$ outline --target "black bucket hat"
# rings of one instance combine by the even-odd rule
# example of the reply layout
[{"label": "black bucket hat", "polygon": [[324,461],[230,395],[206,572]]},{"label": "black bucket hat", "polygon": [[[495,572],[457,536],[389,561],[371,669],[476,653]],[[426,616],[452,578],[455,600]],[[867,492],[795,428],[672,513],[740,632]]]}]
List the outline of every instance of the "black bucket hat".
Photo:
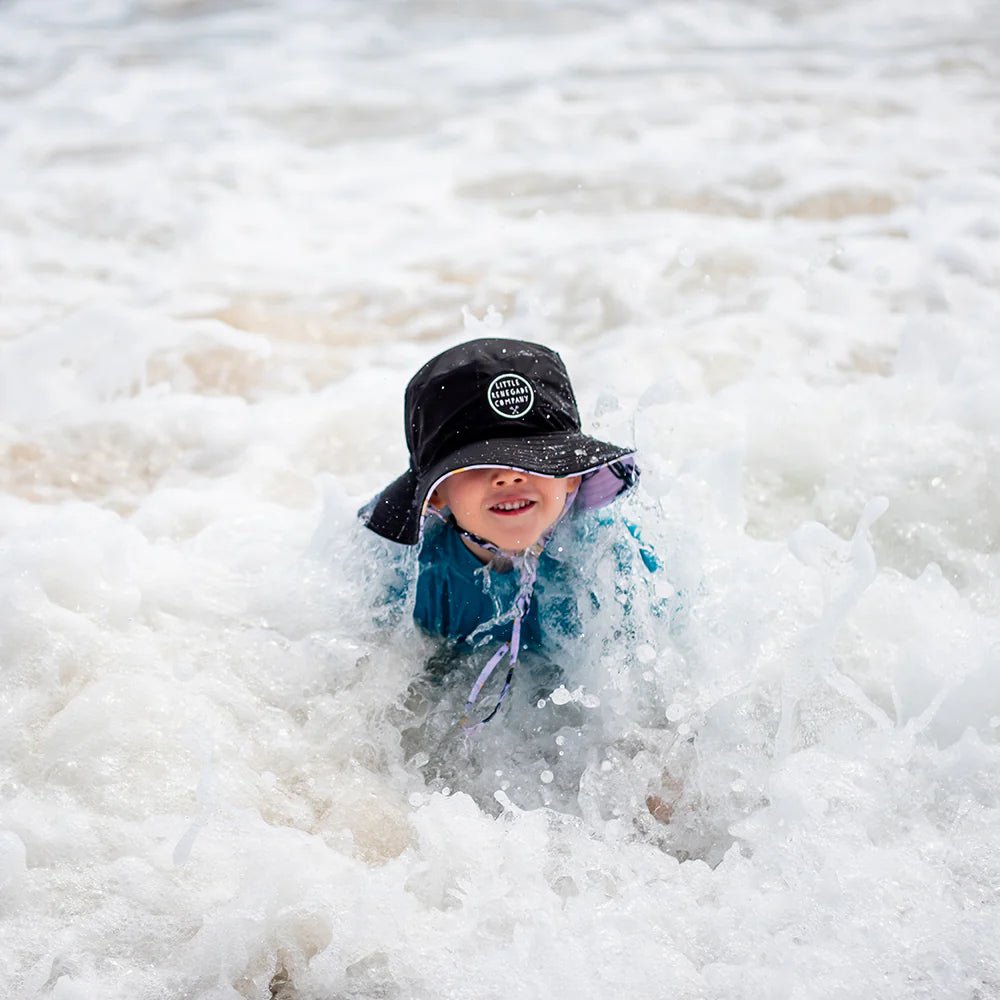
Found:
[{"label": "black bucket hat", "polygon": [[508,339],[488,338],[475,340],[448,349],[425,364],[410,381],[405,392],[405,425],[411,467],[359,512],[367,527],[389,540],[412,545],[419,540],[426,504],[433,490],[447,475],[469,467],[509,467],[540,475],[562,478],[577,475],[587,475],[576,504],[590,508],[604,505],[633,484],[638,476],[630,448],[600,441],[582,433],[577,403],[561,356],[543,345]]}]

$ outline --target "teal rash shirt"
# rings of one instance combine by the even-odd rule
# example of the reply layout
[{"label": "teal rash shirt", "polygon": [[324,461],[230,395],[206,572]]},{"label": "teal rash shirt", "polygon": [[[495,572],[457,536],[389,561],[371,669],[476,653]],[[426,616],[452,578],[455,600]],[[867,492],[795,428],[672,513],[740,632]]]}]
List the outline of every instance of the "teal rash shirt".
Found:
[{"label": "teal rash shirt", "polygon": [[[476,645],[491,638],[495,631],[505,638],[513,607],[520,585],[520,576],[516,568],[503,572],[482,563],[464,544],[458,532],[448,525],[434,525],[427,530],[418,557],[419,570],[413,616],[417,624],[430,633],[461,643]],[[579,617],[570,586],[570,570],[544,550],[538,561],[537,575],[530,604],[521,626],[521,649],[539,651],[544,647],[543,634],[572,635],[579,631]]]},{"label": "teal rash shirt", "polygon": [[[414,621],[429,633],[470,646],[508,638],[514,603],[521,583],[517,569],[504,572],[483,564],[464,544],[458,532],[449,524],[428,525],[418,556],[418,575],[413,613]],[[526,651],[548,652],[582,633],[581,611],[595,611],[600,602],[578,566],[581,547],[595,542],[597,534],[606,536],[611,520],[585,517],[561,525],[539,557],[531,602],[521,625],[521,648]],[[612,543],[608,552],[618,573],[629,573],[634,549],[647,573],[658,569],[654,554],[639,540],[637,530],[625,523],[631,545]]]}]

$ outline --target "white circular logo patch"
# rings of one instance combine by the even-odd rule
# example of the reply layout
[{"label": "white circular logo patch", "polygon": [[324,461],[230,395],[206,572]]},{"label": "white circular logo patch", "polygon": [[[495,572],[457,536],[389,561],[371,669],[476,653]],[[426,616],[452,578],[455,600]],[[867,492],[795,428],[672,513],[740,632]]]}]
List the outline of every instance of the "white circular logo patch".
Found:
[{"label": "white circular logo patch", "polygon": [[534,391],[529,381],[518,373],[508,373],[496,377],[489,385],[487,396],[490,407],[499,415],[506,418],[519,418],[524,416],[531,410],[534,400]]}]

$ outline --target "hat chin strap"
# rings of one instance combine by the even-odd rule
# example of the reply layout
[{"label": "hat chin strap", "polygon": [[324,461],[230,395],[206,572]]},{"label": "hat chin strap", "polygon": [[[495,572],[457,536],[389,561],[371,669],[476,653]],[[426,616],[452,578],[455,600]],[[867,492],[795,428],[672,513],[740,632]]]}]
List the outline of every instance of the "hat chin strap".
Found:
[{"label": "hat chin strap", "polygon": [[[528,612],[537,576],[539,558],[558,525],[569,512],[579,492],[578,488],[568,497],[560,515],[538,541],[521,552],[511,552],[462,528],[453,516],[445,520],[452,525],[462,538],[497,556],[509,560],[519,573],[519,589],[512,606],[513,623],[510,640],[502,643],[483,667],[469,694],[459,723],[469,736],[478,731],[497,714],[510,688],[520,648],[521,624]],[[506,677],[497,702],[490,712],[478,722],[473,722],[470,717],[484,685],[501,662],[509,654],[509,659]],[[485,625],[480,625],[467,639],[473,639]]]}]

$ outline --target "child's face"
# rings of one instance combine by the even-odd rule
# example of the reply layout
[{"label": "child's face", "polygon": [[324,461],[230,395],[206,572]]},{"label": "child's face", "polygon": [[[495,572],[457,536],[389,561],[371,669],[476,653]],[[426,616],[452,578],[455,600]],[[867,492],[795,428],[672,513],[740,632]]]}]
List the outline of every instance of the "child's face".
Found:
[{"label": "child's face", "polygon": [[555,479],[504,468],[467,469],[451,475],[440,484],[431,496],[431,502],[435,507],[449,507],[460,527],[491,542],[505,551],[519,552],[533,545],[552,527],[563,511],[568,497],[580,484],[580,476]]}]

